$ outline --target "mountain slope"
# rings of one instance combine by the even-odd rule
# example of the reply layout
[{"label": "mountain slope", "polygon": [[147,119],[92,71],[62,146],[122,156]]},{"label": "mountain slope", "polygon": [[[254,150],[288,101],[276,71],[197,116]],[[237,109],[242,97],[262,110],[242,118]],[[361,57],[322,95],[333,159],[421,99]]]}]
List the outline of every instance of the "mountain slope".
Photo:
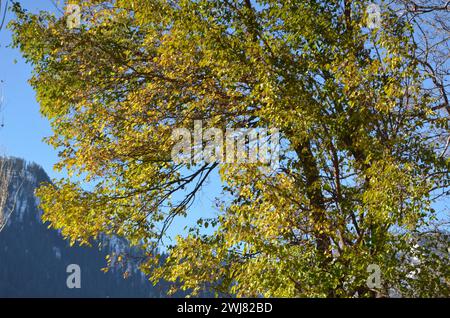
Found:
[{"label": "mountain slope", "polygon": [[[69,247],[68,243],[59,235],[57,231],[48,229],[40,220],[41,213],[37,207],[37,201],[34,195],[34,189],[41,183],[50,181],[44,170],[36,164],[27,164],[23,159],[7,159],[12,167],[12,179],[9,188],[9,197],[7,205],[13,212],[4,229],[0,234],[0,297],[165,297],[168,288],[167,284],[162,283],[154,287],[147,279],[138,272],[136,268],[131,268],[132,273],[129,278],[124,279],[121,270],[114,270],[105,274],[100,269],[106,266],[105,257],[107,253],[94,248],[82,247]],[[81,289],[69,289],[65,283],[70,274],[65,271],[70,264],[76,264],[80,266],[81,272]],[[106,242],[106,250],[127,248],[122,240]]]}]

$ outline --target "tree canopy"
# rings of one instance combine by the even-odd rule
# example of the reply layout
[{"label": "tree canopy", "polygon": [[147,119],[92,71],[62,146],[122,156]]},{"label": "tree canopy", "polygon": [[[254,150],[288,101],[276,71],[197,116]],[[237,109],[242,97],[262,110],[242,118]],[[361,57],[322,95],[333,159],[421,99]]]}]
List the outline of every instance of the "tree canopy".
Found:
[{"label": "tree canopy", "polygon": [[[36,91],[42,114],[50,121],[54,133],[46,141],[60,151],[57,169],[66,169],[71,177],[41,187],[37,192],[45,220],[74,243],[90,244],[101,234],[122,236],[146,252],[140,267],[153,280],[165,279],[194,294],[207,287],[221,295],[284,297],[349,297],[388,296],[393,290],[406,296],[450,296],[448,238],[436,224],[445,211],[434,211],[434,202],[448,193],[450,163],[442,137],[448,134],[448,118],[441,110],[443,99],[427,90],[430,78],[422,71],[412,23],[385,6],[381,12],[381,27],[367,29],[367,0],[288,1],[212,0],[120,0],[112,1],[86,0],[70,2],[81,6],[81,26],[68,29],[67,19],[47,12],[32,15],[15,4],[16,19],[10,24],[16,45],[35,70],[30,81]],[[263,164],[205,162],[196,165],[172,161],[173,130],[183,127],[192,128],[195,120],[202,120],[205,129],[276,127],[280,130],[280,163],[276,170],[262,169]],[[201,220],[168,249],[169,257],[159,262],[157,252],[174,216],[189,216],[189,208],[210,175],[219,172],[225,199],[218,201],[216,216]],[[372,289],[366,284],[369,264],[377,264],[381,270],[382,285]],[[91,184],[83,187],[82,179]]]}]

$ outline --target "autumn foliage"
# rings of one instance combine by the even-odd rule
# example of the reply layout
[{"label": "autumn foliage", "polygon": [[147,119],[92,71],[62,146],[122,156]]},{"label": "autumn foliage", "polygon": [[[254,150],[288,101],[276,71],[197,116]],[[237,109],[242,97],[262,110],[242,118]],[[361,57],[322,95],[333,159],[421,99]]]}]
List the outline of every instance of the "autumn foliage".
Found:
[{"label": "autumn foliage", "polygon": [[[16,6],[16,20],[11,23],[15,43],[34,70],[31,82],[36,91],[42,114],[50,121],[54,133],[46,141],[60,151],[57,169],[67,170],[69,177],[41,187],[37,192],[44,212],[43,218],[74,243],[90,244],[102,233],[121,236],[143,249],[148,257],[142,259],[141,268],[153,280],[165,279],[194,294],[206,287],[222,295],[281,297],[349,297],[388,296],[394,291],[406,296],[450,296],[447,238],[436,226],[444,211],[435,211],[435,200],[449,188],[449,161],[439,136],[448,130],[448,118],[433,108],[441,102],[423,90],[427,77],[419,70],[411,24],[388,10],[382,12],[382,27],[370,31],[365,25],[367,1],[295,1],[203,0],[193,1],[131,0],[103,1],[71,1],[81,6],[83,24],[77,29],[67,28],[66,19],[46,12],[31,14]],[[281,135],[280,166],[275,170],[262,169],[262,164],[176,164],[171,159],[173,129],[193,126],[194,120],[202,120],[205,127],[231,128],[278,127]],[[157,256],[168,228],[175,217],[189,216],[189,207],[210,176],[219,172],[224,195],[217,205],[221,213],[203,212],[206,217],[168,249],[169,258],[160,263]],[[373,289],[366,285],[368,264],[379,264],[383,286]]]}]

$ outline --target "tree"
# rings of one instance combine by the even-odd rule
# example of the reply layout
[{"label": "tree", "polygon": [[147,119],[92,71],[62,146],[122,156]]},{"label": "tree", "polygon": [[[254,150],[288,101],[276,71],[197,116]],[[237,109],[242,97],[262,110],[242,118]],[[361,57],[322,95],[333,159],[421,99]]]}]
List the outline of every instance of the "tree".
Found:
[{"label": "tree", "polygon": [[[8,202],[10,187],[10,183],[12,176],[12,168],[10,162],[3,157],[0,157],[0,233],[6,225],[9,218],[12,212],[8,207]],[[3,110],[3,95],[0,86],[0,114]],[[0,125],[0,129],[3,128],[3,119]],[[0,80],[0,84],[2,83]]]},{"label": "tree", "polygon": [[[427,80],[428,84],[426,88],[427,92],[434,97],[436,101],[440,101],[432,109],[446,112],[450,116],[449,91],[448,93],[450,76],[448,64],[448,57],[450,53],[450,25],[448,21],[448,17],[450,9],[450,2],[442,0],[425,1],[425,0],[416,1],[408,0],[398,0],[398,8],[399,12],[402,16],[410,21],[415,31],[413,35],[413,41],[417,48],[415,52],[415,58],[417,59],[421,72]],[[440,137],[448,147],[450,136],[447,131]]]},{"label": "tree", "polygon": [[[102,233],[122,236],[146,252],[141,268],[155,281],[164,278],[195,294],[206,286],[222,295],[253,296],[328,296],[345,297],[387,296],[394,291],[406,296],[450,296],[447,239],[442,227],[434,228],[445,211],[434,211],[435,199],[448,195],[449,163],[440,135],[448,132],[448,120],[437,108],[442,100],[426,91],[427,78],[419,66],[413,25],[388,7],[382,11],[381,27],[367,29],[367,1],[330,0],[318,1],[183,0],[177,1],[73,1],[80,6],[83,24],[78,28],[67,28],[66,19],[44,12],[34,16],[15,4],[16,20],[11,23],[15,44],[34,68],[32,80],[43,115],[50,121],[54,134],[46,140],[61,152],[57,167],[92,184],[88,189],[70,177],[38,189],[44,220],[48,221],[73,243],[90,244]],[[247,128],[276,126],[280,131],[282,152],[278,170],[262,169],[262,164],[206,162],[202,164],[175,163],[171,156],[174,129],[193,126],[194,120],[203,120],[203,128]],[[188,216],[191,202],[213,171],[219,170],[226,199],[217,203],[220,213],[215,217],[202,220],[169,249],[169,257],[160,265],[157,253],[168,227],[176,216]],[[367,285],[370,265],[379,265],[382,286]]]},{"label": "tree", "polygon": [[11,211],[7,207],[8,200],[9,194],[9,186],[11,178],[11,168],[7,160],[0,158],[0,233],[6,225],[10,215],[11,215]]},{"label": "tree", "polygon": [[3,7],[3,1],[0,0],[0,31],[2,30],[5,23],[7,11],[8,11],[8,0],[5,1],[5,5]]},{"label": "tree", "polygon": [[25,176],[25,171],[17,169],[17,160],[4,156],[0,158],[0,233],[4,230],[8,223],[16,208],[17,201],[22,189],[23,184],[23,180]]},{"label": "tree", "polygon": [[[12,171],[8,161],[0,157],[0,233],[5,226],[12,212],[7,208],[7,203],[9,195],[9,187],[11,176]],[[0,31],[2,30],[5,23],[7,11],[8,11],[8,0],[3,7],[3,2],[0,0]],[[0,114],[3,110],[3,95],[0,86]],[[2,118],[0,125],[0,129],[3,128],[4,123]],[[4,83],[0,79],[0,84]]]}]

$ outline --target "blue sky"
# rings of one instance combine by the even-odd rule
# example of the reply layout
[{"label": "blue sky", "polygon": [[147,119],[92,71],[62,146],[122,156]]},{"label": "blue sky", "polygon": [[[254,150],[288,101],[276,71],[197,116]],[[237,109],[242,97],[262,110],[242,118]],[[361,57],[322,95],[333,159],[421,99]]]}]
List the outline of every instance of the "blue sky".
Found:
[{"label": "blue sky", "polygon": [[[0,154],[10,156],[14,156],[38,163],[45,169],[51,178],[55,178],[62,175],[53,170],[53,165],[57,160],[57,151],[45,143],[42,139],[47,136],[51,135],[49,123],[39,114],[39,106],[35,99],[35,94],[32,88],[28,83],[28,80],[31,76],[31,67],[25,63],[18,50],[8,47],[11,42],[11,34],[5,26],[0,32],[0,82],[0,89],[3,99],[3,110],[0,116],[3,117],[4,126],[0,131]],[[24,7],[30,11],[45,10],[56,10],[50,0],[22,0],[21,2]],[[6,22],[11,19],[12,14],[8,11]]]}]

